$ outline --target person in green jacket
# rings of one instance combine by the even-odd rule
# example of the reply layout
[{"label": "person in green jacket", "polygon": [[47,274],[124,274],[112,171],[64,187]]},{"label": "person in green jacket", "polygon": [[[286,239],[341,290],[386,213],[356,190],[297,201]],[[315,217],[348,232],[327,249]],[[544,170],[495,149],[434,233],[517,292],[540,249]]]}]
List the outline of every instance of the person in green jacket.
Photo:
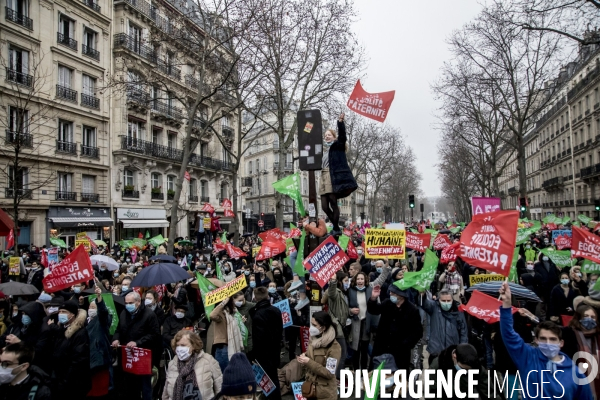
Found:
[{"label": "person in green jacket", "polygon": [[233,300],[236,307],[238,311],[241,315],[248,332],[247,345],[248,346],[244,346],[244,351],[246,354],[250,354],[253,348],[252,343],[252,319],[249,312],[256,304],[245,299],[244,293],[241,291],[233,294]]},{"label": "person in green jacket", "polygon": [[534,262],[536,261],[537,253],[532,247],[531,244],[531,242],[527,242],[525,246],[525,255],[526,261],[530,261]]}]

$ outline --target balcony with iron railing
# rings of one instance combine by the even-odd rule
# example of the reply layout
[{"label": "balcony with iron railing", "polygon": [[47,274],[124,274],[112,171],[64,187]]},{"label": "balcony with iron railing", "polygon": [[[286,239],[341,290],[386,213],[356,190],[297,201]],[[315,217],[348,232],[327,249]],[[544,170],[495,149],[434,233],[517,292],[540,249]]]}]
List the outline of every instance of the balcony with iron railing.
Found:
[{"label": "balcony with iron railing", "polygon": [[564,178],[561,176],[556,176],[558,177],[551,178],[547,180],[542,183],[542,188],[546,190],[557,189],[563,188],[562,187],[564,182]]},{"label": "balcony with iron railing", "polygon": [[206,121],[203,119],[194,119],[192,126],[194,129],[201,130],[205,129],[207,125]]},{"label": "balcony with iron railing", "polygon": [[158,70],[164,74],[169,76],[173,78],[178,81],[181,79],[181,69],[159,58],[157,58],[157,64]]},{"label": "balcony with iron railing", "polygon": [[15,83],[24,86],[28,87],[32,87],[33,81],[33,76],[19,72],[8,67],[6,67],[6,81]]},{"label": "balcony with iron railing", "polygon": [[92,95],[82,93],[81,96],[81,105],[85,107],[96,109],[100,109],[100,99]]},{"label": "balcony with iron railing", "polygon": [[163,193],[159,191],[152,191],[151,194],[151,200],[164,200],[164,193]]},{"label": "balcony with iron railing", "polygon": [[144,91],[140,89],[130,88],[128,88],[126,92],[127,94],[127,101],[130,102],[134,103],[140,106],[146,107],[148,106],[149,98],[149,94]]},{"label": "balcony with iron railing", "polygon": [[201,203],[208,203],[210,202],[210,198],[207,196],[201,196],[200,199]]},{"label": "balcony with iron railing", "polygon": [[215,100],[223,102],[229,105],[232,105],[236,103],[236,98],[232,95],[226,91],[222,89],[219,89],[215,94]]},{"label": "balcony with iron railing", "polygon": [[153,112],[155,112],[167,117],[178,120],[183,120],[183,115],[180,108],[175,107],[159,100],[153,99],[151,102]]},{"label": "balcony with iron railing", "polygon": [[30,189],[20,189],[8,188],[9,187],[5,188],[5,198],[15,198],[15,197],[23,199],[32,199],[32,190]]},{"label": "balcony with iron railing", "polygon": [[56,94],[57,98],[60,98],[70,102],[77,102],[77,91],[71,89],[67,87],[56,84]]},{"label": "balcony with iron railing", "polygon": [[76,192],[64,191],[56,191],[55,194],[55,200],[70,201],[76,201],[77,199],[77,194]]},{"label": "balcony with iron railing", "polygon": [[124,33],[114,34],[114,44],[115,50],[119,48],[124,48],[152,63],[157,63],[157,57],[154,48],[143,44],[137,39]]},{"label": "balcony with iron railing", "polygon": [[511,195],[519,194],[518,193],[518,188],[514,187],[510,187],[508,190],[508,194]]},{"label": "balcony with iron railing", "polygon": [[244,187],[252,187],[252,177],[242,177],[241,180],[241,186]]},{"label": "balcony with iron railing", "polygon": [[100,195],[96,193],[83,193],[83,192],[79,195],[81,196],[80,199],[81,202],[86,202],[93,203],[91,202],[98,203],[99,201]]},{"label": "balcony with iron railing", "polygon": [[234,136],[234,129],[228,126],[222,126],[222,134],[224,138],[229,140],[233,140]]},{"label": "balcony with iron railing", "polygon": [[[286,162],[284,166],[284,170],[292,170],[293,166],[292,162]],[[279,163],[280,162],[277,161],[273,162],[273,168],[274,170],[278,170],[279,168]]]},{"label": "balcony with iron railing", "polygon": [[28,133],[20,133],[10,130],[6,130],[5,144],[6,142],[14,146],[29,147],[30,149],[33,145],[33,135]]},{"label": "balcony with iron railing", "polygon": [[99,158],[99,148],[85,145],[81,144],[81,156],[83,156],[93,158]]},{"label": "balcony with iron railing", "polygon": [[15,23],[24,27],[29,30],[33,30],[33,22],[31,18],[29,18],[21,13],[8,7],[5,7],[6,16],[6,20]]},{"label": "balcony with iron railing", "polygon": [[122,198],[127,199],[139,199],[139,191],[131,189],[125,189],[123,190],[122,191]]},{"label": "balcony with iron railing", "polygon": [[75,142],[64,141],[56,140],[56,151],[58,152],[72,154],[77,154],[77,146]]},{"label": "balcony with iron railing", "polygon": [[99,61],[100,57],[100,52],[97,50],[87,45],[82,45],[82,54],[92,58],[98,61]]},{"label": "balcony with iron railing", "polygon": [[63,34],[64,33],[57,32],[57,43],[65,46],[71,48],[71,49],[76,51],[77,49],[77,41],[74,39],[68,36]]},{"label": "balcony with iron railing", "polygon": [[188,200],[189,203],[198,203],[199,196],[195,195],[189,195]]},{"label": "balcony with iron railing", "polygon": [[587,74],[575,85],[573,87],[567,94],[569,100],[573,99],[580,92],[592,82],[600,73],[600,66],[596,64],[596,67],[587,72]]},{"label": "balcony with iron railing", "polygon": [[600,177],[600,163],[595,165],[580,169],[580,175],[582,179],[590,179]]},{"label": "balcony with iron railing", "polygon": [[98,4],[98,3],[92,0],[82,0],[82,3],[88,7],[99,13],[101,12],[101,8]]}]

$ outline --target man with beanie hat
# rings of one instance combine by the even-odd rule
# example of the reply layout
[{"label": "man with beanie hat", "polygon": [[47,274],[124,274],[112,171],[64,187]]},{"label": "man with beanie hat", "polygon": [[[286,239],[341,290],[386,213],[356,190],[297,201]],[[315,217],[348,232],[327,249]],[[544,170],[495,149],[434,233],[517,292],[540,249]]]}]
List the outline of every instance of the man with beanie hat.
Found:
[{"label": "man with beanie hat", "polygon": [[[381,290],[380,288],[374,287],[370,298],[367,304],[367,311],[373,315],[381,315],[374,343],[373,353],[373,357],[383,354],[388,353],[393,355],[398,369],[410,369],[411,353],[411,349],[417,344],[423,333],[419,311],[408,299],[409,295],[407,291],[399,289],[396,285],[391,285],[388,290],[389,292],[389,298],[380,303],[378,298]],[[405,329],[408,325],[412,329]]]},{"label": "man with beanie hat", "polygon": [[223,372],[223,377],[221,391],[214,399],[232,400],[236,398],[241,399],[256,399],[256,386],[255,375],[251,365],[244,353],[234,353],[231,358],[228,365]]}]

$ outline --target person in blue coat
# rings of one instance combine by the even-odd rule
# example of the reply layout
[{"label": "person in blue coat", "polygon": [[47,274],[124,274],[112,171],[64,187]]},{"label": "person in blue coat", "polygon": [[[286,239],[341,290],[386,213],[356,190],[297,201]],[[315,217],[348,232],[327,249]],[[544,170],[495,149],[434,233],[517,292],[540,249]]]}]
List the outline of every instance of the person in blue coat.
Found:
[{"label": "person in blue coat", "polygon": [[521,394],[523,399],[540,398],[542,389],[543,396],[547,398],[560,398],[564,400],[576,399],[581,400],[592,400],[593,396],[585,375],[580,372],[572,359],[560,351],[563,344],[561,327],[549,321],[539,324],[535,330],[535,340],[537,347],[530,346],[516,333],[513,327],[513,322],[511,298],[511,289],[505,281],[500,290],[502,305],[500,309],[500,328],[502,337],[507,350],[518,370],[520,378],[525,390]]}]

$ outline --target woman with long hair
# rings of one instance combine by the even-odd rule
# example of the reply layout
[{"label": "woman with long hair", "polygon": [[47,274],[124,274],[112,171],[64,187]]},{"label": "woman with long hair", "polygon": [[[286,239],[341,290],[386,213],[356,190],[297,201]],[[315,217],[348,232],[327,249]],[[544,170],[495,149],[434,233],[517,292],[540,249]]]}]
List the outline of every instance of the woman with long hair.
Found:
[{"label": "woman with long hair", "polygon": [[214,333],[213,346],[215,357],[222,371],[226,368],[229,360],[234,353],[241,352],[244,348],[243,344],[242,329],[243,323],[240,317],[236,317],[237,310],[233,298],[229,297],[224,300],[217,306],[213,310],[210,315],[210,319],[214,325]]},{"label": "woman with long hair", "polygon": [[170,361],[167,372],[166,380],[162,400],[183,400],[189,398],[212,399],[221,389],[223,376],[219,364],[212,356],[203,351],[203,343],[199,335],[189,330],[180,330],[171,341],[171,346],[177,357]]}]

